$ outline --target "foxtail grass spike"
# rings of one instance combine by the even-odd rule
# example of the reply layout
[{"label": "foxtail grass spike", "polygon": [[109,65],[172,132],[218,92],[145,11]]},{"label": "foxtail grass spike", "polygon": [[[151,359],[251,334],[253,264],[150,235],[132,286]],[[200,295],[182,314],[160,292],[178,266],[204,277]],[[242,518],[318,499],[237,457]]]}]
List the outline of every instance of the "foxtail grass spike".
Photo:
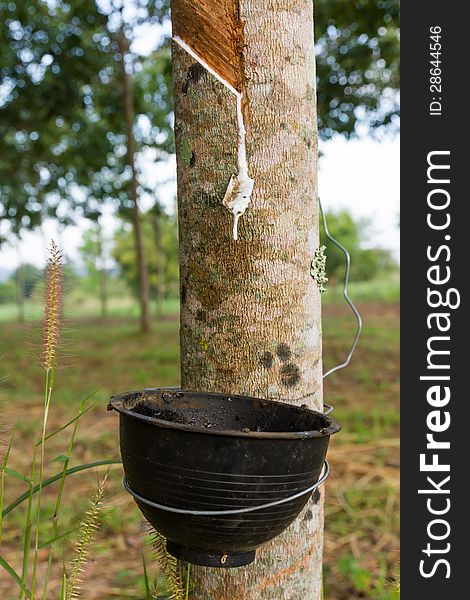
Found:
[{"label": "foxtail grass spike", "polygon": [[75,553],[70,574],[68,578],[67,600],[80,597],[80,586],[82,575],[87,563],[91,545],[97,530],[100,524],[102,509],[102,502],[107,480],[107,473],[101,482],[100,482],[96,491],[91,499],[84,519],[80,529],[80,534],[76,544]]},{"label": "foxtail grass spike", "polygon": [[153,558],[159,568],[165,574],[173,600],[185,600],[185,586],[181,572],[179,561],[168,553],[166,549],[166,539],[159,533],[148,524],[148,534],[153,550]]},{"label": "foxtail grass spike", "polygon": [[52,369],[55,363],[59,335],[62,304],[62,284],[63,272],[62,257],[55,242],[52,240],[46,271],[45,313],[44,314],[43,337],[43,349],[41,357],[41,361],[44,368],[48,370]]}]

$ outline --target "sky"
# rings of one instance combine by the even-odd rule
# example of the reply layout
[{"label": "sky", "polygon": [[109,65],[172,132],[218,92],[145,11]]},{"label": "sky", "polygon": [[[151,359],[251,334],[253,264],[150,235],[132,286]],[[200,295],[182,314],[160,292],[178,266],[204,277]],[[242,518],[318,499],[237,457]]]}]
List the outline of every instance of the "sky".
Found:
[{"label": "sky", "polygon": [[319,164],[319,194],[323,207],[328,210],[338,210],[346,207],[355,217],[368,219],[370,223],[370,236],[368,244],[390,249],[397,260],[399,260],[400,158],[399,137],[389,138],[385,137],[381,142],[366,138],[349,141],[338,135],[334,140],[322,144],[320,149],[322,154]]},{"label": "sky", "polygon": [[[380,141],[365,137],[349,141],[337,135],[333,140],[321,143],[321,157],[319,163],[319,195],[325,210],[336,210],[347,208],[355,217],[368,219],[370,223],[368,245],[375,245],[390,249],[398,260],[399,254],[399,137],[384,138]],[[50,239],[54,239],[62,249],[65,256],[73,262],[79,261],[79,249],[84,229],[89,225],[84,220],[75,227],[67,227],[66,231],[59,232],[54,222],[49,222],[44,225],[42,233],[25,233],[18,247],[7,245],[0,249],[0,275],[17,267],[19,256],[23,262],[31,263],[39,267],[44,266],[46,249]],[[149,176],[158,187],[161,200],[171,207],[176,192],[175,175],[175,161],[173,157],[168,164],[149,171]],[[103,221],[104,234],[111,235],[117,221],[108,209]]]}]

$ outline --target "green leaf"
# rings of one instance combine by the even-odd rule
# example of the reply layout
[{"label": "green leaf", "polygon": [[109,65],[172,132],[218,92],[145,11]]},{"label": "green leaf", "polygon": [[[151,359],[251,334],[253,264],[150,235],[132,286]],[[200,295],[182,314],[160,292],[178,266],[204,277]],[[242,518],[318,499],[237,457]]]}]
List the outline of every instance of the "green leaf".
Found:
[{"label": "green leaf", "polygon": [[9,444],[7,450],[5,454],[1,471],[0,482],[0,546],[1,546],[3,526],[3,509],[4,497],[5,475],[5,470],[7,466],[12,445],[14,437],[14,431],[11,436]]},{"label": "green leaf", "polygon": [[9,457],[11,450],[14,437],[14,431],[11,436],[9,444],[6,452],[4,457],[2,469],[5,469],[8,463]]},{"label": "green leaf", "polygon": [[[78,472],[101,466],[107,465],[122,464],[122,461],[118,460],[102,460],[76,466],[69,469],[65,472],[65,476],[71,475]],[[30,492],[28,491],[17,498],[3,510],[2,516],[4,516],[16,508],[20,504],[29,497]],[[63,472],[61,471],[43,482],[42,489],[50,485],[58,480],[63,476]],[[33,487],[32,493],[34,494],[39,491],[39,483]]]},{"label": "green leaf", "polygon": [[[51,438],[57,434],[64,430],[79,419],[91,409],[96,405],[92,404],[77,415],[72,419],[62,426],[54,431],[50,433],[45,437],[45,442]],[[89,399],[95,395],[99,390],[98,388],[92,392],[92,393],[85,397],[82,403],[84,403]],[[40,439],[36,444],[36,447],[40,446],[42,442]]]},{"label": "green leaf", "polygon": [[30,484],[32,482],[29,478],[17,471],[8,467],[5,467],[4,470],[5,473],[15,478],[25,482],[26,483]]},{"label": "green leaf", "polygon": [[12,578],[16,581],[28,598],[31,598],[31,594],[29,589],[24,585],[21,579],[8,562],[0,555],[0,564]]},{"label": "green leaf", "polygon": [[67,463],[69,459],[66,455],[61,454],[54,458],[51,462],[54,462]]},{"label": "green leaf", "polygon": [[57,541],[66,537],[80,529],[80,526],[77,526],[51,538],[46,541],[39,544],[38,548],[41,549],[55,543]]},{"label": "green leaf", "polygon": [[142,553],[143,568],[144,576],[145,592],[145,596],[146,600],[152,600],[151,589],[150,583],[147,570],[145,558],[144,554]]}]

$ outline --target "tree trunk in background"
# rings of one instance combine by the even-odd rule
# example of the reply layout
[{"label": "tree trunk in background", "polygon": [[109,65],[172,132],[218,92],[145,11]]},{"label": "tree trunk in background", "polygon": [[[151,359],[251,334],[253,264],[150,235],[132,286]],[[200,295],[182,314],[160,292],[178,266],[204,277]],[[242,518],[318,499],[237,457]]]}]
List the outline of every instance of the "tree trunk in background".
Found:
[{"label": "tree trunk in background", "polygon": [[132,219],[135,242],[138,275],[141,331],[145,333],[149,331],[151,326],[150,303],[150,296],[148,275],[148,271],[143,246],[142,223],[138,203],[137,180],[137,176],[135,164],[135,142],[133,130],[134,116],[134,99],[133,86],[131,78],[127,72],[125,64],[125,57],[127,50],[127,41],[123,32],[121,32],[120,43],[121,62],[123,81],[123,92],[126,124],[128,165],[130,166],[132,175],[130,185],[130,195],[132,202]]},{"label": "tree trunk in background", "polygon": [[99,289],[101,312],[101,317],[106,320],[107,316],[107,283],[106,260],[104,252],[104,246],[102,232],[101,227],[98,230],[98,245],[99,267],[98,271],[99,283]]},{"label": "tree trunk in background", "polygon": [[[312,0],[240,0],[240,12],[244,27],[244,58],[251,127],[247,140],[249,173],[255,180],[253,200],[239,223],[239,240],[232,240],[232,216],[221,203],[231,175],[237,172],[235,96],[174,43],[173,58],[180,242],[181,293],[181,382],[184,389],[213,391],[277,399],[322,409],[321,318],[320,294],[308,271],[319,240],[316,170],[317,150]],[[195,587],[192,598],[203,600],[319,600],[321,592],[321,568],[323,525],[323,491],[314,498],[287,532],[258,551],[255,564],[236,570],[193,568]]]},{"label": "tree trunk in background", "polygon": [[155,247],[156,267],[156,275],[157,279],[156,284],[156,314],[160,316],[163,312],[163,305],[165,297],[165,257],[162,239],[162,229],[160,220],[162,216],[155,214],[151,214],[150,217],[153,231]]},{"label": "tree trunk in background", "polygon": [[16,293],[17,291],[17,305],[18,311],[17,316],[18,322],[22,323],[25,319],[25,306],[24,308],[25,300],[25,287],[24,270],[24,266],[22,263],[18,263],[17,274],[16,280],[17,286]]},{"label": "tree trunk in background", "polygon": [[105,319],[107,318],[107,274],[104,268],[101,268],[99,272],[100,295],[101,315],[102,318]]}]

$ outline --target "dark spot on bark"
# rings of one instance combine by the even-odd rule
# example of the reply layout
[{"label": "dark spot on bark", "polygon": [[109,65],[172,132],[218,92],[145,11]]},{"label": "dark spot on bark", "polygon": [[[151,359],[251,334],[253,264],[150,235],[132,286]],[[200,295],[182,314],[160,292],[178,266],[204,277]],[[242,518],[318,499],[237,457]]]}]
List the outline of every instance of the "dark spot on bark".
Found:
[{"label": "dark spot on bark", "polygon": [[181,302],[183,305],[186,301],[187,295],[187,290],[186,285],[183,284],[181,288]]},{"label": "dark spot on bark", "polygon": [[312,496],[312,500],[314,504],[318,504],[319,501],[321,496],[320,492],[317,490],[315,490]]},{"label": "dark spot on bark", "polygon": [[192,154],[189,162],[189,166],[192,167],[195,165],[196,161],[196,154],[193,149]]},{"label": "dark spot on bark", "polygon": [[198,309],[196,313],[196,320],[200,322],[202,322],[206,321],[207,317],[207,315],[206,311],[199,309]]},{"label": "dark spot on bark", "polygon": [[260,360],[261,365],[265,368],[267,369],[271,369],[273,365],[273,362],[274,358],[271,352],[265,352],[262,356]]},{"label": "dark spot on bark", "polygon": [[290,363],[283,366],[281,370],[281,377],[282,381],[285,386],[292,387],[296,385],[300,380],[300,370],[298,366],[292,363]]},{"label": "dark spot on bark", "polygon": [[313,512],[311,510],[307,510],[304,517],[305,520],[310,521],[313,517]]},{"label": "dark spot on bark", "polygon": [[203,66],[198,63],[194,63],[188,69],[186,78],[182,85],[182,91],[185,96],[188,92],[190,85],[198,82],[204,74],[205,70]]},{"label": "dark spot on bark", "polygon": [[292,353],[288,345],[284,343],[280,343],[282,344],[279,344],[276,351],[278,356],[282,361],[287,362],[291,357]]}]

